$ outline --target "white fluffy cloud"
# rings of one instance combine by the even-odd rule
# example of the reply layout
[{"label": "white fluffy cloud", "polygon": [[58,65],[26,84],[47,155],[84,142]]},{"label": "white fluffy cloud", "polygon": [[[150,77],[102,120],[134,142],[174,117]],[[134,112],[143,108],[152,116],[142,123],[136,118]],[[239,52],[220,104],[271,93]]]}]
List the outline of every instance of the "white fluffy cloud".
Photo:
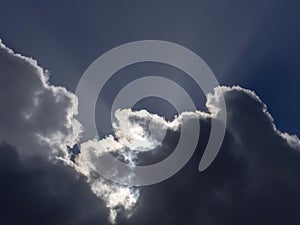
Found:
[{"label": "white fluffy cloud", "polygon": [[114,130],[114,134],[106,137],[100,140],[96,138],[83,143],[80,146],[81,153],[77,156],[75,167],[77,171],[88,177],[88,181],[96,195],[105,200],[107,205],[110,209],[110,221],[114,224],[118,211],[118,207],[122,206],[124,209],[129,211],[133,209],[139,198],[139,189],[130,187],[122,186],[109,182],[99,176],[94,179],[94,173],[97,173],[98,158],[108,152],[113,153],[117,153],[123,157],[126,162],[135,167],[136,161],[137,153],[151,151],[162,145],[167,130],[177,131],[180,125],[188,120],[193,119],[209,118],[210,114],[199,112],[185,112],[181,114],[172,121],[171,122],[167,121],[161,116],[147,112],[146,110],[134,111],[130,109],[122,109],[115,112],[116,121],[113,125]]}]

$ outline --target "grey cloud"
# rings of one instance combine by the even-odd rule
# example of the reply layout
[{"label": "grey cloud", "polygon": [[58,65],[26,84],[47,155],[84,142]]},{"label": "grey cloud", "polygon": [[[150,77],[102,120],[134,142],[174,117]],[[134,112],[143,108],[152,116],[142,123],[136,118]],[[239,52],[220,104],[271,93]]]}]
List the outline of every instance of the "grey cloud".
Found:
[{"label": "grey cloud", "polygon": [[41,225],[83,225],[87,224],[92,225],[107,224],[108,211],[103,202],[98,199],[91,191],[83,176],[79,176],[72,168],[66,166],[61,163],[54,164],[50,162],[43,157],[38,156],[32,157],[25,161],[21,159],[17,150],[3,141],[0,145],[0,206],[0,220],[2,225]]},{"label": "grey cloud", "polygon": [[[194,156],[190,161],[178,174],[166,181],[152,186],[140,188],[140,195],[125,187],[120,187],[103,180],[92,182],[91,188],[86,182],[85,178],[60,162],[53,163],[46,158],[66,154],[67,145],[73,145],[79,137],[80,126],[73,118],[77,104],[75,96],[63,88],[50,85],[47,80],[47,72],[37,65],[37,61],[15,54],[1,43],[0,48],[0,140],[5,141],[0,147],[0,194],[1,198],[0,209],[0,224],[53,224],[57,225],[96,224],[107,224],[107,216],[123,225],[130,224],[170,224],[233,225],[268,224],[289,225],[296,224],[300,217],[300,184],[298,173],[300,165],[299,139],[295,136],[280,132],[276,127],[273,120],[262,101],[253,92],[237,87],[219,87],[215,94],[208,97],[207,107],[213,116],[199,112],[179,117],[174,121],[183,124],[186,119],[200,119],[201,123],[200,141]],[[219,154],[211,166],[200,174],[197,169],[210,132],[210,121],[217,118],[218,110],[218,95],[224,93],[227,106],[228,125],[225,139]],[[178,135],[176,122],[172,127],[168,131],[166,140],[158,151],[167,150],[175,145]],[[122,204],[135,212],[120,213],[120,217],[116,218],[115,213],[120,211]],[[154,127],[156,132],[168,124],[167,122],[159,119]],[[112,201],[101,202],[94,194]],[[150,151],[141,153],[156,158]],[[111,144],[116,143],[111,135]],[[147,164],[148,157],[142,157]],[[141,198],[136,203],[137,195]],[[124,205],[122,199],[127,200]],[[111,208],[109,213],[106,207]]]},{"label": "grey cloud", "polygon": [[[206,105],[211,114],[200,112],[185,112],[170,122],[166,121],[162,118],[144,111],[121,110],[116,112],[118,120],[114,127],[117,140],[110,136],[103,139],[90,141],[81,145],[82,152],[79,156],[79,171],[83,169],[89,178],[90,168],[96,170],[97,157],[90,157],[91,152],[100,154],[105,151],[117,151],[124,148],[124,144],[121,140],[123,136],[130,140],[127,144],[133,144],[140,133],[143,137],[147,137],[149,120],[155,119],[155,129],[164,132],[167,128],[169,134],[162,146],[150,145],[156,147],[156,154],[149,154],[146,150],[139,151],[138,158],[143,160],[142,164],[149,164],[149,157],[152,162],[161,155],[161,151],[171,152],[167,148],[176,143],[177,129],[182,123],[186,123],[191,120],[200,120],[202,124],[200,141],[197,151],[202,152],[207,140],[210,129],[210,120],[218,120],[219,100],[222,92],[226,99],[228,118],[227,134],[222,149],[223,153],[215,163],[219,165],[212,175],[206,177],[211,184],[206,183],[202,189],[199,185],[197,167],[193,162],[193,168],[188,166],[177,175],[168,182],[157,184],[159,191],[155,193],[156,188],[140,188],[141,193],[149,191],[151,196],[149,200],[143,200],[143,194],[139,201],[134,203],[144,202],[141,214],[148,213],[153,214],[146,209],[159,209],[163,211],[174,210],[174,215],[180,215],[182,220],[188,216],[197,218],[198,209],[207,215],[201,216],[211,222],[196,221],[196,224],[220,224],[219,220],[214,218],[214,210],[205,208],[204,204],[216,204],[220,210],[232,207],[238,207],[234,201],[238,200],[239,204],[245,204],[245,208],[249,207],[248,196],[253,194],[252,186],[263,185],[257,192],[264,191],[265,185],[264,180],[270,179],[288,186],[287,181],[295,179],[292,172],[285,169],[287,165],[284,161],[280,166],[274,164],[276,161],[291,157],[295,153],[295,161],[300,161],[297,157],[299,146],[299,139],[295,136],[280,132],[276,127],[272,118],[264,104],[254,92],[236,86],[236,87],[217,87],[214,93],[208,96]],[[121,219],[121,223],[126,223],[127,220],[138,224],[144,223],[149,224],[154,223],[153,218],[162,218],[161,224],[168,223],[177,224],[177,219],[172,221],[173,217],[158,215],[146,217],[150,220],[144,220],[139,217],[139,212],[125,221]],[[213,198],[206,201],[199,200],[199,206],[192,202],[198,198],[199,193],[194,193],[196,187],[198,192],[202,191]],[[164,196],[174,195],[175,200],[178,196],[178,204],[169,206],[170,198],[163,202]],[[183,207],[190,207],[190,214],[179,214]],[[160,196],[158,202],[152,204],[152,196]],[[188,206],[180,203],[187,201],[181,197],[192,199]],[[276,178],[276,174],[283,174],[293,178],[285,180],[285,176]],[[179,179],[190,181],[182,185]],[[150,135],[145,141],[153,141]],[[167,186],[173,180],[174,187]],[[241,202],[244,194],[247,202]],[[204,175],[210,174],[211,168]],[[168,218],[173,222],[163,221]],[[268,171],[265,178],[261,176]],[[190,193],[183,189],[191,189]],[[136,217],[142,220],[135,221]],[[180,220],[179,225],[185,222]],[[134,131],[131,136],[131,128]],[[187,167],[193,171],[187,171]],[[256,176],[259,182],[256,184]],[[111,193],[104,197],[110,197]],[[267,211],[267,219],[270,216]],[[135,145],[133,149],[138,150]],[[259,201],[254,203],[260,205]],[[121,196],[126,199],[126,195]],[[190,185],[195,187],[186,187]]]},{"label": "grey cloud", "polygon": [[[61,176],[66,176],[67,187],[71,188],[73,180],[68,180],[69,174],[59,169],[62,168],[61,162],[67,164],[63,170],[74,170],[72,176],[75,176],[76,170],[70,167],[74,164],[70,159],[70,155],[68,150],[68,146],[72,146],[78,141],[81,131],[81,126],[78,121],[73,118],[77,112],[77,98],[74,94],[69,92],[64,88],[51,85],[48,81],[49,73],[39,66],[35,60],[15,53],[0,42],[0,102],[1,106],[0,117],[0,140],[14,147],[6,149],[13,149],[18,152],[17,154],[20,166],[16,165],[26,170],[21,163],[28,163],[34,167],[32,160],[39,157],[46,165],[40,166],[37,170],[44,171],[46,178],[37,178],[37,184],[33,183],[33,188],[41,182],[46,186],[50,186],[54,189],[49,190],[46,188],[42,191],[42,195],[47,194],[52,191],[60,194],[63,200],[73,193],[66,193],[64,189],[59,187],[55,187],[58,181],[53,178],[57,175],[59,179],[63,180]],[[121,187],[116,184],[111,184],[103,180],[100,182],[94,182],[89,187],[95,198],[100,197],[99,201],[106,200],[104,207],[114,207],[125,201],[124,207],[127,208],[135,203],[135,192],[126,187]],[[31,170],[28,175],[30,178],[38,175],[34,168],[28,168]],[[15,181],[19,186],[22,182],[21,177],[16,177]],[[21,201],[25,198],[27,204],[32,204],[25,196],[21,196]],[[60,199],[54,199],[52,203],[60,205]],[[110,219],[113,220],[115,211],[110,214]],[[80,193],[76,192],[74,197],[80,197]],[[49,201],[48,196],[45,200],[41,197],[41,201]],[[53,173],[50,171],[52,167],[58,169],[53,169]],[[123,200],[117,200],[123,196]],[[67,211],[69,206],[65,205]],[[0,155],[5,158],[5,154]],[[46,212],[51,209],[45,209]],[[104,220],[108,220],[106,216]],[[25,182],[25,185],[30,185]],[[35,203],[35,198],[32,203]]]},{"label": "grey cloud", "polygon": [[[246,224],[285,224],[289,225],[298,224],[300,217],[300,182],[298,174],[300,170],[300,153],[298,149],[299,140],[296,136],[284,135],[277,130],[273,120],[266,107],[253,92],[237,87],[230,88],[226,87],[221,87],[225,97],[228,113],[228,124],[225,139],[219,154],[213,163],[206,171],[199,173],[196,168],[202,155],[208,138],[210,126],[210,120],[201,120],[201,130],[200,141],[194,157],[179,173],[165,182],[149,187],[141,187],[140,206],[135,214],[129,219],[119,218],[120,224],[186,224],[219,225],[231,224],[235,225]],[[294,141],[290,141],[291,136]]]},{"label": "grey cloud", "polygon": [[73,118],[73,106],[76,110],[77,100],[74,94],[68,92],[65,88],[52,86],[48,82],[48,73],[38,66],[36,60],[16,54],[0,42],[0,103],[1,107],[0,114],[0,139],[16,147],[22,156],[42,155],[50,157],[54,151],[58,155],[65,153],[66,146],[75,144],[80,132],[80,125]]}]

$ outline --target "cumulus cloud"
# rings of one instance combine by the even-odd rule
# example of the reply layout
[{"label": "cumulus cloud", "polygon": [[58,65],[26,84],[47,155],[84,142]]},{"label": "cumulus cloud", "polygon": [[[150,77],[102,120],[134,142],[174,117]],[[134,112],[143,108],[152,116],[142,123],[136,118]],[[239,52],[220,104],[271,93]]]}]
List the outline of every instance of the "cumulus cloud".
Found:
[{"label": "cumulus cloud", "polygon": [[35,60],[15,53],[4,45],[0,40],[0,102],[1,106],[0,117],[0,139],[16,147],[22,157],[26,157],[38,154],[47,157],[63,155],[67,154],[67,146],[73,146],[77,141],[81,131],[80,124],[72,117],[77,113],[73,109],[77,104],[77,99],[75,95],[69,92],[64,88],[51,85],[48,81],[49,73],[39,66]]},{"label": "cumulus cloud", "polygon": [[[1,142],[0,147],[0,175],[1,179],[0,189],[1,201],[0,220],[7,224],[19,224],[21,220],[33,224],[106,224],[105,218],[109,217],[110,222],[124,224],[211,224],[285,224],[290,225],[299,220],[300,184],[298,177],[300,166],[300,142],[298,137],[278,130],[266,106],[254,92],[238,87],[219,87],[207,96],[207,112],[184,112],[169,122],[159,115],[151,114],[145,110],[135,111],[128,109],[117,110],[115,114],[116,120],[113,125],[114,133],[102,139],[96,138],[80,144],[80,151],[75,159],[71,160],[67,147],[79,142],[81,130],[81,125],[75,119],[77,104],[77,97],[64,88],[51,85],[48,80],[49,73],[38,66],[35,60],[16,54],[0,42],[0,138]],[[163,151],[170,153],[170,148],[176,144],[176,139],[182,125],[192,120],[200,120],[201,128],[200,140],[193,158],[180,172],[167,181],[148,187],[137,188],[124,186],[107,181],[97,173],[97,158],[109,152],[132,166],[137,166],[140,157],[153,151],[156,155]],[[197,169],[210,132],[210,124],[212,120],[218,120],[221,93],[225,96],[228,120],[226,134],[222,148],[215,161],[206,171],[199,173]],[[146,163],[152,161],[145,157]]]},{"label": "cumulus cloud", "polygon": [[[123,109],[115,111],[115,116],[116,120],[113,124],[114,131],[114,135],[110,135],[102,139],[96,139],[90,140],[81,144],[80,147],[81,152],[76,159],[76,164],[73,166],[80,172],[89,178],[89,182],[95,192],[100,198],[105,199],[106,202],[111,211],[110,220],[114,223],[117,215],[118,207],[122,206],[124,209],[129,211],[133,209],[139,198],[139,189],[137,188],[122,186],[106,181],[101,176],[94,177],[95,173],[97,173],[97,166],[99,163],[99,157],[106,153],[116,153],[127,163],[134,167],[139,160],[139,154],[142,153],[154,150],[157,148],[162,147],[163,141],[168,131],[178,131],[182,123],[187,122],[187,120],[206,118],[210,117],[210,114],[199,112],[185,112],[181,114],[172,121],[168,121],[158,115],[149,113],[145,110],[133,111],[130,109]],[[111,173],[117,172],[112,168]]]},{"label": "cumulus cloud", "polygon": [[141,188],[140,202],[144,205],[129,219],[120,218],[119,223],[124,224],[200,224],[204,225],[247,224],[286,224],[290,225],[297,224],[300,218],[299,210],[300,206],[300,183],[298,173],[300,166],[299,140],[297,136],[280,132],[276,127],[272,118],[266,106],[254,92],[238,87],[219,87],[215,93],[208,98],[208,103],[218,112],[218,93],[223,92],[225,97],[228,118],[227,131],[221,150],[213,163],[206,171],[199,173],[197,170],[199,161],[205,148],[210,130],[210,121],[218,117],[213,117],[208,120],[201,119],[201,129],[200,140],[194,156],[182,170],[170,179],[154,186]]},{"label": "cumulus cloud", "polygon": [[[234,135],[234,141],[241,146],[250,146],[245,142],[239,143],[240,135],[241,131],[239,129],[235,130],[234,125],[241,124],[239,113],[243,113],[251,118],[251,111],[258,107],[261,112],[261,116],[266,119],[266,123],[271,128],[270,132],[274,134],[273,140],[267,140],[267,143],[281,138],[286,144],[285,148],[299,149],[299,140],[297,136],[280,132],[276,127],[272,117],[268,111],[266,106],[253,91],[236,86],[234,87],[219,87],[215,88],[214,92],[208,95],[206,105],[209,113],[201,112],[184,112],[170,121],[166,120],[161,116],[147,112],[146,110],[134,111],[130,109],[116,110],[115,115],[116,120],[113,124],[114,134],[102,139],[94,139],[81,144],[80,148],[81,152],[76,160],[75,168],[80,172],[89,178],[90,184],[97,195],[106,201],[107,205],[110,209],[110,221],[115,222],[117,218],[116,216],[120,206],[130,211],[133,209],[140,196],[140,189],[121,186],[108,182],[99,176],[93,177],[97,171],[98,158],[105,153],[116,153],[123,158],[124,161],[132,166],[136,166],[139,161],[139,154],[159,149],[164,150],[164,145],[168,144],[163,142],[167,132],[178,132],[182,124],[192,120],[200,120],[202,124],[212,120],[219,120],[218,116],[221,109],[220,100],[222,94],[226,95],[226,103],[228,107],[228,126],[227,131]],[[240,112],[233,116],[233,107],[237,107],[241,111],[249,99],[254,102],[252,106],[250,103],[248,111]],[[236,103],[229,96],[235,96],[239,97],[244,96],[245,100],[240,102]],[[247,139],[253,135],[249,132]],[[166,141],[177,142],[171,139]],[[261,119],[255,115],[254,118]],[[210,130],[206,128],[206,133]],[[252,129],[251,132],[257,132]]]},{"label": "cumulus cloud", "polygon": [[[11,151],[18,151],[18,156],[20,160],[19,164],[31,162],[33,158],[41,157],[46,167],[39,169],[44,170],[49,169],[53,167],[46,164],[51,163],[59,168],[61,167],[59,160],[63,162],[68,166],[74,167],[68,149],[78,142],[82,129],[80,124],[74,117],[77,113],[77,97],[72,93],[68,91],[64,88],[51,85],[48,80],[49,76],[49,72],[38,66],[37,61],[33,59],[15,53],[0,41],[0,102],[1,106],[0,117],[0,141],[4,141],[7,145],[12,146]],[[131,209],[136,202],[138,193],[130,188],[121,186],[107,182],[103,179],[98,179],[93,182],[89,182],[91,191],[97,196],[106,202],[106,207],[111,208],[110,220],[113,221],[116,215],[116,208],[121,206],[126,210]],[[52,172],[45,172],[49,179],[46,178],[45,185],[54,185],[50,182],[58,182],[51,177],[60,172],[66,177],[66,183],[70,174],[56,169]],[[107,146],[101,146],[105,143],[104,141],[100,144],[100,148],[104,148]],[[82,169],[80,172],[90,178]],[[56,191],[61,192],[59,185]],[[107,144],[113,146],[111,142],[107,142]],[[35,169],[30,176],[36,173]],[[6,157],[3,153],[1,157]]]},{"label": "cumulus cloud", "polygon": [[91,190],[84,177],[79,175],[71,168],[66,166],[60,162],[53,163],[41,156],[31,157],[24,161],[20,156],[18,151],[13,147],[2,141],[0,144],[0,206],[0,220],[2,225],[16,225],[20,224],[41,225],[82,225],[87,224],[91,225],[108,224],[107,219],[109,212],[103,201],[99,200]]},{"label": "cumulus cloud", "polygon": [[[48,80],[49,73],[38,65],[36,60],[15,53],[0,41],[0,146],[1,160],[0,164],[1,170],[0,179],[1,211],[0,216],[1,224],[19,224],[25,219],[25,223],[36,224],[79,224],[91,222],[97,225],[101,220],[101,216],[95,223],[96,215],[106,215],[107,211],[101,201],[95,196],[83,177],[74,170],[63,165],[57,158],[69,159],[68,147],[72,147],[79,139],[81,131],[81,124],[73,118],[76,113],[77,99],[75,95],[64,88],[51,85]],[[80,205],[85,204],[90,213]],[[99,210],[98,214],[93,210]]]}]

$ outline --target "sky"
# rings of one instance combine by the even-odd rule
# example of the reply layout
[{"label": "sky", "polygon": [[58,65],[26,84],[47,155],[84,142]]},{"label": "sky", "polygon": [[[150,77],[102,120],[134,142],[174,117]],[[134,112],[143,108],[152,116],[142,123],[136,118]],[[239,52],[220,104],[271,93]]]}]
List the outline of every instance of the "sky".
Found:
[{"label": "sky", "polygon": [[[263,0],[259,1],[202,1],[31,1],[1,1],[0,14],[0,102],[1,106],[0,119],[0,180],[0,223],[5,225],[24,224],[74,225],[85,224],[197,224],[201,225],[244,224],[297,224],[300,216],[300,185],[298,173],[300,162],[300,134],[297,99],[299,99],[300,67],[299,62],[300,42],[298,1]],[[227,125],[224,140],[218,156],[207,170],[199,173],[197,167],[209,138],[210,125],[219,118],[213,113],[213,109],[220,109],[218,92],[209,97],[205,96],[198,87],[184,72],[172,67],[156,63],[142,63],[129,66],[117,72],[103,88],[97,101],[95,119],[100,138],[81,143],[80,134],[84,129],[73,110],[78,104],[75,92],[80,78],[93,61],[107,51],[120,45],[139,40],[162,40],[177,43],[191,50],[201,57],[213,72],[222,87],[217,90],[223,91],[227,110]],[[121,161],[148,164],[166,158],[177,143],[179,128],[195,120],[201,122],[201,132],[195,153],[191,159],[179,172],[164,182],[139,188],[122,186],[107,181],[97,173],[98,162],[93,158],[101,156],[109,147],[111,154],[125,154]],[[176,120],[176,109],[166,101],[156,98],[148,98],[140,101],[130,110],[119,111],[116,125],[111,124],[109,109],[114,98],[123,87],[144,74],[162,76],[174,80],[186,90],[198,109],[205,113],[183,114]],[[145,126],[150,120],[155,120],[155,138],[147,136],[149,132]],[[157,138],[163,131],[168,133],[162,144]],[[133,154],[130,150],[138,151]]]}]

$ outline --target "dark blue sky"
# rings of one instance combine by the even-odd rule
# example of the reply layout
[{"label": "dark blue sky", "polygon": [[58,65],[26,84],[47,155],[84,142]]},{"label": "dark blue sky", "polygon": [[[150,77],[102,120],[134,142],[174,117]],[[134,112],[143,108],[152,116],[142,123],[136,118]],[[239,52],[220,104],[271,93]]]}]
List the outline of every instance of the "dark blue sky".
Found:
[{"label": "dark blue sky", "polygon": [[37,59],[40,65],[50,70],[52,83],[65,86],[70,90],[74,91],[81,76],[90,63],[106,51],[121,44],[137,40],[152,39],[166,40],[180,44],[191,49],[204,59],[216,75],[222,85],[239,85],[255,91],[267,105],[277,125],[281,130],[300,135],[300,120],[298,116],[300,92],[298,87],[300,83],[300,66],[298,62],[300,49],[300,35],[299,26],[300,18],[298,1],[268,1],[264,0],[256,1],[213,1],[150,1],[111,1],[1,1],[0,14],[0,37],[6,45],[18,52]]}]

